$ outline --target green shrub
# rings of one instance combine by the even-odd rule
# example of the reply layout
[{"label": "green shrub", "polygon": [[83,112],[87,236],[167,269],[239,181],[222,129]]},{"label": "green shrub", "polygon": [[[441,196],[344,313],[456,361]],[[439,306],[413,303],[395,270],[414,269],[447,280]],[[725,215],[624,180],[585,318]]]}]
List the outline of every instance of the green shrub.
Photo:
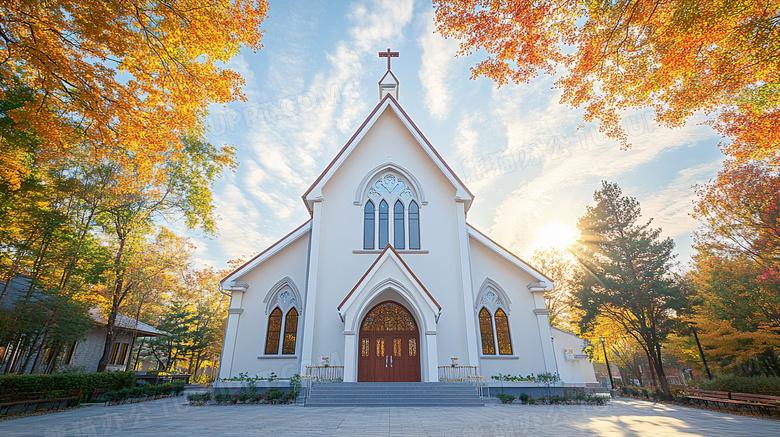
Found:
[{"label": "green shrub", "polygon": [[214,396],[215,402],[221,405],[234,404],[239,400],[240,395],[234,395],[230,393],[221,393]]},{"label": "green shrub", "polygon": [[273,388],[269,390],[268,390],[265,396],[266,403],[267,402],[274,402],[278,400],[282,400],[286,399],[286,394],[281,389],[277,388]]},{"label": "green shrub", "polygon": [[55,390],[82,390],[82,401],[87,401],[94,390],[99,389],[103,390],[116,391],[126,388],[133,387],[134,379],[134,372],[104,372],[98,373],[77,374],[73,373],[24,375],[0,375],[0,393],[7,394],[54,391]]},{"label": "green shrub", "polygon": [[535,405],[539,402],[536,401],[538,400],[534,398],[529,396],[527,403],[531,405]]},{"label": "green shrub", "polygon": [[498,393],[497,396],[503,404],[510,404],[517,398],[513,395],[512,395],[504,393]]},{"label": "green shrub", "polygon": [[529,402],[528,401],[530,396],[526,393],[525,392],[521,392],[519,396],[520,401],[524,404]]},{"label": "green shrub", "polygon": [[760,376],[752,377],[745,377],[734,375],[718,375],[712,380],[706,380],[700,381],[697,385],[699,389],[709,390],[726,391],[745,393],[769,395],[780,395],[780,377],[764,377]]},{"label": "green shrub", "polygon": [[195,393],[187,395],[187,399],[191,404],[196,405],[202,405],[211,400],[211,393]]}]

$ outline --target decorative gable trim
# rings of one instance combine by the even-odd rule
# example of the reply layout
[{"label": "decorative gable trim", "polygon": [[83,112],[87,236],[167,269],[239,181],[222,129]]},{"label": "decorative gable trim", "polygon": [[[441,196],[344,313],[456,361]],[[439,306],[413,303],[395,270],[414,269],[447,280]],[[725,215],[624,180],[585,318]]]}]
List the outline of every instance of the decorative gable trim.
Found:
[{"label": "decorative gable trim", "polygon": [[[300,309],[303,302],[297,287],[294,281],[288,276],[286,276],[278,281],[270,290],[263,301],[266,305],[266,309],[265,314],[268,315],[275,307],[279,306],[282,311],[285,315],[290,308],[295,307]],[[283,289],[285,293],[289,291],[289,296],[282,296]]]},{"label": "decorative gable trim", "polygon": [[313,203],[322,199],[322,188],[338,169],[370,129],[380,116],[388,107],[392,109],[416,140],[420,146],[433,161],[456,189],[456,201],[464,202],[466,212],[470,207],[474,196],[427,139],[396,100],[388,93],[376,106],[354,134],[302,196],[304,202],[309,212],[313,213]]},{"label": "decorative gable trim", "polygon": [[257,255],[224,277],[220,282],[220,288],[226,289],[226,284],[236,280],[264,262],[271,257],[300,238],[309,234],[311,227],[311,220],[309,220],[298,227]]},{"label": "decorative gable trim", "polygon": [[537,280],[533,284],[540,289],[531,291],[548,291],[553,289],[554,281],[530,265],[502,246],[479,231],[471,225],[467,223],[467,227],[469,236],[493,251],[506,260]]},{"label": "decorative gable trim", "polygon": [[337,308],[340,314],[343,307],[349,302],[355,291],[363,287],[366,283],[378,270],[384,260],[391,259],[397,263],[409,276],[412,280],[424,294],[439,312],[442,308],[439,304],[400,256],[400,255],[392,246],[388,245],[377,258],[359,280],[342,301]]},{"label": "decorative gable trim", "polygon": [[[502,308],[507,315],[511,310],[511,300],[508,295],[502,287],[488,276],[483,283],[477,296],[474,307],[477,312],[483,307],[487,307],[491,312],[492,315],[497,308]],[[493,292],[493,296],[489,295]]]}]

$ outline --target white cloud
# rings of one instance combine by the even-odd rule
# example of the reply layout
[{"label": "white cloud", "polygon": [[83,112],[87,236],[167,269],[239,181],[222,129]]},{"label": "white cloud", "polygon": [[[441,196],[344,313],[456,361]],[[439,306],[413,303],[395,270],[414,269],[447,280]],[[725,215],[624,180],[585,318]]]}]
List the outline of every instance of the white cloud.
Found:
[{"label": "white cloud", "polygon": [[690,214],[693,210],[693,202],[697,199],[693,185],[706,183],[721,169],[723,160],[718,160],[706,163],[684,170],[662,190],[655,193],[647,199],[640,202],[642,209],[643,216],[653,218],[652,228],[661,228],[665,237],[676,237],[689,235],[699,226],[699,222],[692,218]]},{"label": "white cloud", "polygon": [[425,105],[432,116],[438,119],[445,119],[449,112],[452,99],[452,79],[448,76],[458,45],[457,40],[444,38],[439,34],[434,32],[435,25],[432,13],[423,15],[423,19],[426,23],[424,32],[418,40],[422,48],[421,67],[418,74],[425,92]]}]

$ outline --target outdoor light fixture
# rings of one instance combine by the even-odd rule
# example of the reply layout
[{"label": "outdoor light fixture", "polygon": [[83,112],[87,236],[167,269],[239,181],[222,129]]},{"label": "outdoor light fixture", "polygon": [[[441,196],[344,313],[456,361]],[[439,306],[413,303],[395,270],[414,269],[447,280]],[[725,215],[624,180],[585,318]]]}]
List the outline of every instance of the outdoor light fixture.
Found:
[{"label": "outdoor light fixture", "polygon": [[614,391],[614,384],[610,366],[605,345],[605,339],[604,337],[600,337],[599,339],[602,345],[605,357],[608,373],[610,385],[610,389]]}]

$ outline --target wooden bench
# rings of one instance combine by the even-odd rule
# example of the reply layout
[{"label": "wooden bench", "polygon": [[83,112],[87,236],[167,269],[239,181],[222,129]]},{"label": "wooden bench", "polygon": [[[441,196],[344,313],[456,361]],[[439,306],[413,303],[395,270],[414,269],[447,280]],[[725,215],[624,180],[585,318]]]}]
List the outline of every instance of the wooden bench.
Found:
[{"label": "wooden bench", "polygon": [[729,405],[733,405],[736,411],[740,406],[751,410],[755,409],[763,413],[764,411],[771,413],[771,409],[775,409],[780,408],[780,396],[761,395],[733,392],[714,391],[710,390],[688,389],[688,393],[685,397],[690,400],[707,405],[711,403],[715,404],[719,409],[723,404],[727,409]]},{"label": "wooden bench", "polygon": [[0,397],[0,416],[4,415],[30,412],[31,407],[33,412],[42,409],[58,409],[78,405],[82,394],[82,390],[70,390],[68,396],[57,396],[49,392],[18,393]]}]

